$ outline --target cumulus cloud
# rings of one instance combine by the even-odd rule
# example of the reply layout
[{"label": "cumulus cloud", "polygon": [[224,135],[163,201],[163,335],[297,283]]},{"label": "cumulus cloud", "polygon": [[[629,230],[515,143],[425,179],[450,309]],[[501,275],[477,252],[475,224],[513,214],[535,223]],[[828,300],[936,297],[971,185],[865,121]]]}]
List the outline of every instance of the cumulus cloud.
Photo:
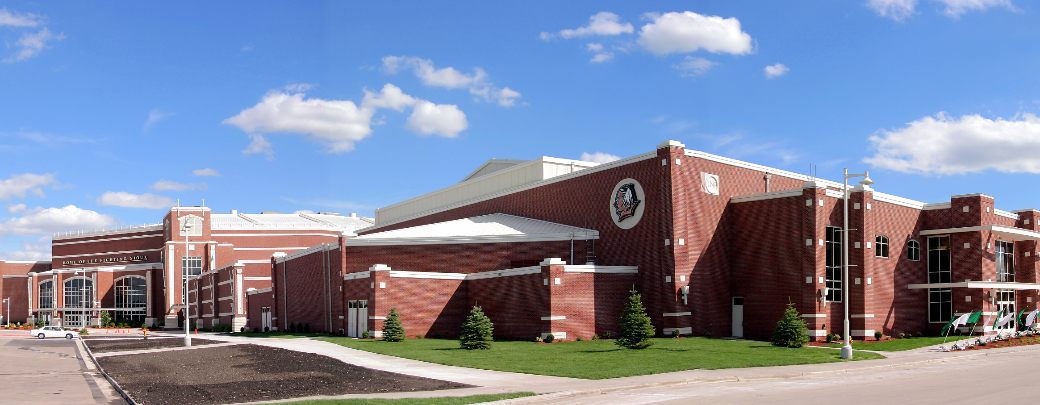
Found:
[{"label": "cumulus cloud", "polygon": [[777,62],[777,64],[765,67],[764,71],[766,78],[770,79],[778,77],[786,74],[790,69],[783,64]]},{"label": "cumulus cloud", "polygon": [[[267,93],[258,104],[222,122],[238,127],[249,134],[251,142],[243,154],[265,153],[269,160],[273,159],[273,151],[270,141],[263,135],[268,133],[305,134],[308,140],[325,145],[328,153],[340,153],[352,151],[355,143],[371,135],[372,118],[378,109],[390,109],[402,111],[407,107],[414,107],[406,127],[413,132],[421,135],[436,134],[452,138],[468,127],[465,114],[454,105],[441,105],[407,95],[400,88],[388,83],[377,93],[366,90],[360,105],[348,100],[304,99],[304,93],[289,94],[278,90]],[[307,88],[295,88],[302,91]],[[502,89],[506,93],[512,90]]]},{"label": "cumulus cloud", "polygon": [[931,174],[939,175],[978,172],[989,169],[1011,173],[1040,173],[1040,159],[1034,153],[1040,146],[1040,118],[1029,113],[1009,120],[984,118],[979,115],[964,115],[959,118],[952,117],[943,111],[933,116],[924,117],[909,123],[903,128],[889,131],[881,130],[869,138],[876,153],[863,161],[875,166],[908,173]]},{"label": "cumulus cloud", "polygon": [[184,184],[172,181],[161,179],[149,187],[156,191],[183,191],[201,189],[206,189],[207,185],[204,183],[194,183]]},{"label": "cumulus cloud", "polygon": [[654,21],[641,27],[637,43],[653,53],[659,55],[694,52],[702,49],[714,53],[727,53],[737,55],[743,55],[753,52],[751,36],[741,30],[741,24],[737,18],[724,18],[717,16],[706,16],[687,11],[661,14],[646,14]]},{"label": "cumulus cloud", "polygon": [[868,0],[866,6],[874,10],[879,16],[884,17],[891,18],[896,21],[902,21],[914,14],[917,0]]},{"label": "cumulus cloud", "polygon": [[970,11],[984,11],[988,8],[1002,6],[1007,8],[1012,11],[1019,10],[1012,4],[1010,0],[935,0],[946,6],[942,13],[947,16],[956,19],[962,15]]},{"label": "cumulus cloud", "polygon": [[114,206],[134,208],[166,209],[175,205],[175,201],[168,197],[146,193],[138,195],[125,192],[106,192],[96,200],[99,205],[106,206]]},{"label": "cumulus cloud", "polygon": [[414,107],[413,112],[409,117],[406,124],[406,128],[415,133],[422,135],[436,135],[444,137],[453,138],[468,127],[468,123],[465,114],[454,105],[438,105],[428,101],[421,101]]},{"label": "cumulus cloud", "polygon": [[591,154],[586,152],[583,152],[579,160],[584,161],[598,163],[607,163],[621,159],[621,157],[601,152],[596,152]]},{"label": "cumulus cloud", "polygon": [[7,208],[8,213],[16,213],[25,211],[27,207],[25,204],[9,204],[8,203]]},{"label": "cumulus cloud", "polygon": [[201,169],[193,170],[192,174],[195,176],[221,176],[221,175],[217,170],[209,168],[203,168],[205,169]]},{"label": "cumulus cloud", "polygon": [[558,36],[567,39],[578,37],[585,37],[595,35],[613,36],[628,33],[633,33],[634,29],[631,23],[620,23],[620,17],[613,13],[604,11],[591,16],[589,25],[575,29],[564,29],[555,34],[547,32],[542,32],[539,37],[544,40],[548,40]]},{"label": "cumulus cloud", "polygon": [[718,64],[703,58],[698,57],[686,56],[683,61],[677,64],[673,65],[673,68],[679,70],[682,77],[695,77],[703,75],[711,68]]},{"label": "cumulus cloud", "polygon": [[54,34],[47,28],[45,27],[38,32],[34,33],[29,32],[23,33],[19,40],[14,44],[20,49],[13,55],[3,61],[9,63],[23,61],[36,55],[47,47],[48,42],[59,41],[65,39],[65,34]]},{"label": "cumulus cloud", "polygon": [[152,109],[149,113],[148,119],[146,121],[143,127],[143,132],[147,133],[151,126],[164,119],[174,115],[174,113],[164,113],[157,109]]},{"label": "cumulus cloud", "polygon": [[39,197],[44,198],[45,194],[41,187],[51,185],[58,186],[52,173],[40,174],[24,173],[26,174],[17,174],[6,180],[0,180],[0,200],[9,200],[15,197],[25,197],[28,192]]},{"label": "cumulus cloud", "polygon": [[0,8],[0,26],[25,27],[37,27],[40,23],[41,17],[38,15],[27,13],[10,12],[5,8]]},{"label": "cumulus cloud", "polygon": [[431,60],[416,57],[396,56],[387,56],[382,59],[383,65],[383,71],[389,74],[395,74],[404,69],[411,69],[413,73],[425,86],[452,89],[467,89],[473,95],[488,102],[494,102],[503,107],[511,107],[516,105],[517,100],[522,97],[520,93],[507,87],[501,88],[496,87],[489,81],[486,71],[479,67],[475,68],[472,74],[464,73],[451,67],[437,69]]},{"label": "cumulus cloud", "polygon": [[21,236],[47,234],[63,231],[100,228],[113,225],[115,222],[113,217],[92,211],[79,208],[73,205],[69,205],[62,208],[37,208],[25,211],[23,216],[5,219],[0,222],[0,236],[8,236],[12,235]]}]

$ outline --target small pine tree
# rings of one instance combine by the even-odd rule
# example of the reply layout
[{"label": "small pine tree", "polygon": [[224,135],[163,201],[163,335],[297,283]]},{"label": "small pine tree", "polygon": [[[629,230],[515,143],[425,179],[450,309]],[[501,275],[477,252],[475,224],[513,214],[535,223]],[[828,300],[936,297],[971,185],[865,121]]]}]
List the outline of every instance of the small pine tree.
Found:
[{"label": "small pine tree", "polygon": [[807,331],[807,326],[793,303],[789,303],[782,318],[778,322],[772,340],[773,346],[796,348],[803,347],[809,340]]},{"label": "small pine tree", "polygon": [[489,318],[484,314],[480,306],[474,306],[462,327],[460,335],[460,344],[461,348],[469,350],[480,349],[486,350],[491,348],[491,344],[493,340],[493,324]]},{"label": "small pine tree", "polygon": [[641,296],[637,291],[632,290],[628,301],[625,305],[622,315],[619,322],[619,335],[614,343],[620,347],[632,349],[642,349],[653,345],[653,341],[649,339],[654,336],[655,330],[648,315],[641,301]]},{"label": "small pine tree", "polygon": [[403,326],[401,322],[399,313],[396,311],[396,307],[392,308],[391,309],[389,314],[383,322],[382,332],[383,340],[389,342],[399,342],[403,341],[406,335]]}]

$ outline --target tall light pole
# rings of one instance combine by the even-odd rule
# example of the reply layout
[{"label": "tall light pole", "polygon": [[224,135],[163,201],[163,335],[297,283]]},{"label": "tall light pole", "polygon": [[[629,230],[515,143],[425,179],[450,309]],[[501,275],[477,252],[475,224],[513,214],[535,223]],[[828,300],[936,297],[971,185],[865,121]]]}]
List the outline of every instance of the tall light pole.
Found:
[{"label": "tall light pole", "polygon": [[3,298],[3,303],[7,304],[7,314],[6,312],[7,327],[10,327],[10,320],[9,316],[10,310],[10,298]]},{"label": "tall light pole", "polygon": [[843,203],[844,207],[843,212],[842,245],[842,298],[844,310],[844,344],[841,350],[841,355],[842,359],[852,359],[853,355],[850,332],[849,311],[849,285],[848,262],[848,202],[849,198],[848,183],[849,178],[861,177],[865,178],[858,183],[866,186],[874,183],[869,177],[869,170],[862,174],[849,174],[846,167],[844,173]]},{"label": "tall light pole", "polygon": [[[184,347],[191,347],[190,324],[190,314],[189,310],[190,306],[190,302],[188,298],[189,292],[189,285],[188,280],[190,275],[187,268],[188,260],[184,260],[182,264],[182,270],[184,281],[184,290],[183,299],[185,304],[184,315],[184,329],[185,333],[184,338]],[[194,227],[194,220],[186,220],[184,227],[186,240],[185,249],[185,253],[187,256],[190,243],[190,236],[191,232]]]}]

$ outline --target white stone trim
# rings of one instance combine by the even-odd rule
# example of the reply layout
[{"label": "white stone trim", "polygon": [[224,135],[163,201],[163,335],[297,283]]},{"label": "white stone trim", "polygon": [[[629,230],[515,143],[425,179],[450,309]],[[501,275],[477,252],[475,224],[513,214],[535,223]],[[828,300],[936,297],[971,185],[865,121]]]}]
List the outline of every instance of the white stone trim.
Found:
[{"label": "white stone trim", "polygon": [[840,190],[836,190],[826,189],[824,194],[828,197],[837,198],[837,199],[841,199],[843,198],[842,194],[844,193]]},{"label": "white stone trim", "polygon": [[546,321],[566,320],[566,316],[545,316],[541,317],[541,320]]},{"label": "white stone trim", "polygon": [[365,278],[369,278],[370,276],[370,271],[363,271],[361,272],[349,273],[344,275],[343,278],[344,281]]},{"label": "white stone trim", "polygon": [[874,318],[874,314],[853,314],[849,316],[852,318]]},{"label": "white stone trim", "polygon": [[73,257],[92,256],[111,255],[136,253],[153,252],[161,251],[163,248],[158,248],[154,249],[135,250],[125,251],[114,251],[104,252],[90,253],[70,255],[56,256],[52,256],[52,260],[56,259]]},{"label": "white stone trim", "polygon": [[808,336],[813,337],[826,337],[828,331],[824,330],[807,330],[807,332]]},{"label": "white stone trim", "polygon": [[670,317],[689,316],[693,314],[690,312],[676,312],[674,313],[663,313],[664,318],[665,317]]},{"label": "white stone trim", "polygon": [[638,266],[613,266],[591,265],[566,265],[564,268],[564,272],[569,273],[592,273],[615,274],[638,274]]},{"label": "white stone trim", "polygon": [[827,314],[802,314],[801,316],[804,318],[826,318],[827,316]]},{"label": "white stone trim", "polygon": [[241,248],[244,250],[261,250],[290,249],[304,249],[284,256],[276,258],[276,262],[280,263],[285,261],[290,260],[308,255],[317,252],[330,250],[328,246],[336,244],[326,244],[325,243],[305,248]]},{"label": "white stone trim", "polygon": [[973,194],[957,195],[951,196],[951,200],[953,198],[974,197],[977,196],[986,198],[990,199],[994,199],[994,197],[986,194],[980,193],[975,193]]},{"label": "white stone trim", "polygon": [[221,301],[234,300],[234,296],[227,296],[223,297],[219,297],[217,301]]},{"label": "white stone trim", "polygon": [[301,250],[308,249],[308,247],[263,247],[261,248],[233,248],[233,250],[238,251],[255,251],[276,250]]},{"label": "white stone trim", "polygon": [[678,328],[664,328],[663,331],[665,336],[671,336],[672,331],[678,329],[680,334],[683,335],[688,335],[692,334],[692,327],[682,327]]},{"label": "white stone trim", "polygon": [[396,278],[425,279],[456,280],[462,280],[466,279],[467,274],[463,273],[426,272],[418,271],[389,271],[389,277]]},{"label": "white stone trim", "polygon": [[924,230],[919,233],[921,236],[940,235],[964,232],[989,231],[995,234],[999,237],[1005,237],[1009,239],[1018,241],[1027,239],[1040,241],[1040,232],[1030,230],[1021,228],[1011,227],[1000,225],[986,225],[980,226],[928,230]]},{"label": "white stone trim", "polygon": [[583,232],[539,234],[509,235],[461,236],[443,237],[389,238],[357,238],[344,240],[344,246],[382,246],[405,245],[453,244],[496,243],[529,242],[556,241],[585,240],[594,240],[599,239],[598,231]]},{"label": "white stone trim", "polygon": [[249,295],[272,292],[273,291],[273,287],[265,287],[267,288],[259,289],[255,289],[247,291],[248,296]]},{"label": "white stone trim", "polygon": [[1019,219],[1019,215],[1014,213],[994,208],[993,211],[994,214],[1000,216],[1006,217],[1012,219],[1017,220]]},{"label": "white stone trim", "polygon": [[799,196],[803,195],[802,189],[794,189],[790,190],[786,190],[773,192],[754,194],[730,197],[730,203],[738,203],[784,198]]},{"label": "white stone trim", "polygon": [[[234,233],[220,233],[215,230],[211,235],[215,237],[219,236],[222,237],[250,237],[283,236],[329,236],[338,237],[342,232],[342,228],[326,230],[327,233],[242,233],[238,234]],[[247,228],[251,230],[255,230],[255,228]],[[292,229],[298,229],[297,227]]]},{"label": "white stone trim", "polygon": [[[55,233],[51,240],[82,238],[85,237],[101,235],[110,235],[128,233],[138,233],[158,230],[163,231],[163,223],[157,223],[123,229],[110,230],[90,231],[74,231],[66,232],[62,235]],[[73,232],[78,232],[80,233],[73,234]]]},{"label": "white stone trim", "polygon": [[875,332],[876,331],[872,329],[869,329],[865,330],[851,330],[851,335],[854,336],[866,337],[870,337],[874,336]]},{"label": "white stone trim", "polygon": [[554,338],[554,340],[563,340],[567,338],[567,334],[568,333],[564,332],[552,331],[554,332],[542,332],[541,335],[541,339],[545,339],[549,333],[553,334]]},{"label": "white stone trim", "polygon": [[217,285],[220,286],[234,283],[234,280],[230,279],[227,280],[219,282],[218,283]]},{"label": "white stone trim", "polygon": [[88,243],[103,242],[120,240],[137,239],[141,238],[164,237],[163,233],[159,233],[144,235],[140,235],[125,237],[110,238],[100,239],[94,239],[79,241],[52,243],[52,246],[58,246],[78,244]]},{"label": "white stone trim", "polygon": [[369,316],[368,319],[371,320],[385,320],[388,319],[384,316]]}]

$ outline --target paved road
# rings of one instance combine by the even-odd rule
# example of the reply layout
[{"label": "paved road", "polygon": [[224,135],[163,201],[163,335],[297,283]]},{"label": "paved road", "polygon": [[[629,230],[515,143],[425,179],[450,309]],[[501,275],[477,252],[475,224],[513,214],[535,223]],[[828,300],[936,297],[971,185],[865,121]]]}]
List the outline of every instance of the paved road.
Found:
[{"label": "paved road", "polygon": [[56,339],[33,339],[26,333],[20,336],[0,335],[0,401],[4,404],[125,404],[103,377],[91,370],[78,353],[76,340]]},{"label": "paved road", "polygon": [[996,353],[946,362],[878,369],[867,371],[791,379],[761,380],[738,382],[697,383],[642,389],[529,402],[575,405],[584,404],[757,404],[802,405],[810,403],[870,404],[910,404],[1037,403],[1039,394],[1037,381],[1040,377],[1040,350]]}]

